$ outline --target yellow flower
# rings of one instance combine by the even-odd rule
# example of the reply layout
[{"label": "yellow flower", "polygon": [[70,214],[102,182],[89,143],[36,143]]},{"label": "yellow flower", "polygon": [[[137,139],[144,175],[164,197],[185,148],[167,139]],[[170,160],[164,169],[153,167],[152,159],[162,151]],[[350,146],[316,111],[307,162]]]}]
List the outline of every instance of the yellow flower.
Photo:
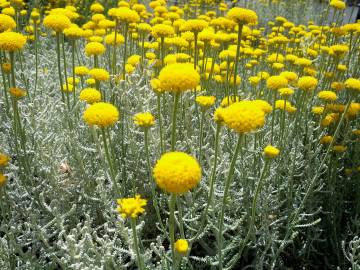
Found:
[{"label": "yellow flower", "polygon": [[104,11],[104,7],[99,3],[94,3],[90,6],[90,10],[95,13],[102,13]]},{"label": "yellow flower", "polygon": [[289,82],[293,82],[297,80],[298,79],[298,75],[294,72],[288,71],[283,71],[285,72],[281,72],[280,75],[281,76],[285,77]]},{"label": "yellow flower", "polygon": [[337,45],[332,45],[330,48],[330,54],[335,56],[340,57],[344,56],[349,50],[349,47],[347,45],[343,44],[335,44]]},{"label": "yellow flower", "polygon": [[345,87],[348,89],[353,90],[360,91],[360,80],[358,79],[352,78],[350,78],[345,81]]},{"label": "yellow flower", "polygon": [[52,14],[54,15],[50,15],[46,16],[43,22],[44,26],[51,29],[56,32],[58,33],[63,31],[65,29],[70,27],[71,26],[71,22],[69,18],[67,16],[59,14]]},{"label": "yellow flower", "polygon": [[214,96],[197,96],[196,98],[196,102],[202,107],[205,109],[209,108],[210,107],[215,103],[216,97]]},{"label": "yellow flower", "polygon": [[324,110],[324,107],[318,106],[314,106],[316,107],[312,107],[312,113],[319,115],[323,114]]},{"label": "yellow flower", "polygon": [[280,95],[281,96],[288,97],[294,94],[294,90],[290,88],[281,88],[279,89],[278,90],[278,91]]},{"label": "yellow flower", "polygon": [[256,24],[258,18],[256,12],[253,11],[249,9],[235,7],[231,9],[230,9],[227,14],[226,16],[230,19],[237,23],[242,24]]},{"label": "yellow flower", "polygon": [[315,78],[311,76],[304,76],[300,78],[299,79],[297,85],[299,89],[303,90],[310,91],[315,89],[318,83],[318,80]]},{"label": "yellow flower", "polygon": [[89,69],[85,66],[76,66],[75,69],[75,74],[79,76],[84,76],[88,74],[89,73]]},{"label": "yellow flower", "polygon": [[136,55],[132,55],[127,59],[127,63],[133,66],[134,66],[138,65],[141,59],[141,56],[139,55],[134,54]]},{"label": "yellow flower", "polygon": [[85,111],[83,115],[83,118],[86,123],[91,126],[95,125],[103,128],[106,127],[115,125],[115,124],[119,119],[119,112],[117,108],[111,104],[103,102],[99,102],[89,106]]},{"label": "yellow flower", "polygon": [[0,175],[0,187],[6,186],[5,185],[7,181],[7,177],[5,175],[1,174]]},{"label": "yellow flower", "polygon": [[14,19],[11,17],[5,14],[0,14],[0,32],[2,32],[14,29],[16,27],[16,23]]},{"label": "yellow flower", "polygon": [[109,16],[114,17],[119,20],[126,23],[134,23],[139,21],[140,19],[140,18],[137,12],[127,7],[120,7],[118,8],[111,8],[108,13]]},{"label": "yellow flower", "polygon": [[91,88],[84,88],[80,93],[80,97],[79,95],[80,100],[87,102],[88,104],[92,104],[100,101],[101,99],[101,94],[97,89]]},{"label": "yellow flower", "polygon": [[318,97],[323,100],[328,102],[331,101],[335,101],[337,98],[337,96],[335,92],[331,91],[321,91],[318,93]]},{"label": "yellow flower", "polygon": [[268,158],[273,158],[278,156],[280,152],[281,151],[277,148],[273,146],[269,145],[265,147],[263,151],[264,156]]},{"label": "yellow flower", "polygon": [[148,205],[147,204],[147,200],[143,199],[142,199],[140,195],[136,194],[135,197],[129,198],[117,199],[118,208],[116,209],[118,212],[124,219],[129,217],[132,218],[136,218],[145,211],[144,206]]},{"label": "yellow flower", "polygon": [[272,76],[267,79],[266,84],[267,88],[274,90],[275,90],[286,87],[288,84],[288,79],[282,76]]},{"label": "yellow flower", "polygon": [[181,152],[170,152],[163,154],[156,164],[153,170],[153,174],[155,179],[158,186],[165,191],[170,193],[181,194],[186,192],[194,188],[199,182],[201,178],[201,169],[199,164],[197,160],[191,156],[185,153]]},{"label": "yellow flower", "polygon": [[17,99],[19,99],[26,96],[26,91],[22,89],[18,88],[9,88],[9,92],[11,95],[12,96]]},{"label": "yellow flower", "polygon": [[203,30],[208,26],[208,23],[206,21],[198,19],[190,19],[186,21],[180,28],[181,31],[188,31],[196,33],[198,33]]},{"label": "yellow flower", "polygon": [[329,135],[325,135],[327,136],[323,136],[320,140],[320,144],[329,144],[333,141],[333,137]]},{"label": "yellow flower", "polygon": [[198,72],[194,68],[192,64],[184,63],[175,63],[177,64],[172,64],[165,67],[160,71],[159,77],[160,83],[160,87],[166,91],[176,93],[185,92],[183,91],[194,89],[199,85],[200,80],[200,76]]},{"label": "yellow flower", "polygon": [[105,37],[105,43],[111,45],[115,46],[114,45],[116,44],[117,45],[123,44],[125,40],[123,35],[119,33],[116,33],[116,43],[115,40],[115,32],[113,32],[109,34]]},{"label": "yellow flower", "polygon": [[136,114],[133,118],[135,125],[139,126],[140,127],[148,128],[152,126],[153,125],[155,121],[154,117],[151,113],[147,112],[143,113],[140,113]]},{"label": "yellow flower", "polygon": [[2,69],[4,73],[10,73],[11,71],[11,63],[6,63],[8,62],[2,64]]},{"label": "yellow flower", "polygon": [[152,28],[150,24],[144,23],[139,23],[137,27],[139,32],[142,33],[150,33],[152,30]]},{"label": "yellow flower", "polygon": [[290,101],[280,100],[276,100],[275,105],[275,107],[276,109],[285,110],[289,112],[293,112],[293,108],[294,109],[290,102]]},{"label": "yellow flower", "polygon": [[87,56],[100,55],[104,53],[105,51],[105,46],[102,44],[98,42],[91,42],[87,44],[86,44],[85,48],[85,52]]},{"label": "yellow flower", "polygon": [[335,152],[340,153],[342,153],[346,151],[347,149],[347,147],[343,145],[334,145],[332,150]]},{"label": "yellow flower", "polygon": [[263,109],[256,103],[248,101],[243,101],[245,102],[239,101],[241,102],[234,103],[226,108],[221,112],[225,125],[232,129],[238,133],[248,133],[256,130],[261,127],[265,124],[265,113]]},{"label": "yellow flower", "polygon": [[162,37],[162,38],[172,36],[175,32],[173,27],[169,25],[161,24],[157,24],[152,27],[152,34],[155,38]]},{"label": "yellow flower", "polygon": [[26,37],[23,35],[19,33],[13,32],[3,32],[5,33],[0,33],[0,49],[6,51],[13,52],[17,50],[22,49],[26,43]]},{"label": "yellow flower", "polygon": [[89,71],[89,76],[98,81],[106,81],[110,79],[110,76],[108,72],[104,69],[98,68],[94,68]]},{"label": "yellow flower", "polygon": [[0,152],[0,167],[5,167],[7,166],[10,159],[10,157],[9,156],[5,154]]},{"label": "yellow flower", "polygon": [[181,255],[185,255],[187,252],[189,247],[188,242],[186,239],[178,239],[175,243],[175,251],[179,254]]},{"label": "yellow flower", "polygon": [[343,1],[339,0],[331,0],[330,2],[330,6],[336,9],[337,9],[341,10],[346,8],[346,5]]},{"label": "yellow flower", "polygon": [[74,87],[73,85],[68,83],[64,83],[62,87],[62,91],[67,92],[72,92],[74,91]]},{"label": "yellow flower", "polygon": [[79,27],[76,25],[72,25],[72,26],[63,30],[64,35],[70,38],[76,39],[81,38],[84,34],[84,30]]}]

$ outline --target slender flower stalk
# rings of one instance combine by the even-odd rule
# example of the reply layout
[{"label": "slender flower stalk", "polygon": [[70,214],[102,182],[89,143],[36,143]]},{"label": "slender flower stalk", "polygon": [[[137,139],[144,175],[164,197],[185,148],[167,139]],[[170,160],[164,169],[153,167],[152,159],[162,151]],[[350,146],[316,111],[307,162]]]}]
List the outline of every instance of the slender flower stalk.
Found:
[{"label": "slender flower stalk", "polygon": [[175,93],[174,96],[174,102],[172,116],[172,125],[171,142],[171,151],[173,151],[175,150],[176,142],[176,129],[177,117],[177,113],[178,105],[180,97],[180,93]]}]

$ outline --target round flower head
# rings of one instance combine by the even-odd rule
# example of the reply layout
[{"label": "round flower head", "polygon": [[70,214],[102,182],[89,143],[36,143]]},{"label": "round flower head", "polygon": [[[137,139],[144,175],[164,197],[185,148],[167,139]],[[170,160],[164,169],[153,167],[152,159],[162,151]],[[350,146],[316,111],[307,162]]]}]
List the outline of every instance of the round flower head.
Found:
[{"label": "round flower head", "polygon": [[246,101],[244,102],[238,102],[233,104],[228,107],[222,112],[222,116],[224,120],[225,125],[232,129],[236,132],[242,134],[251,132],[256,130],[261,127],[265,124],[265,113],[261,107],[257,104],[253,102]]},{"label": "round flower head", "polygon": [[160,87],[166,91],[171,92],[178,93],[183,92],[187,90],[194,89],[199,85],[200,80],[200,76],[198,72],[194,68],[192,64],[186,63],[175,63],[177,64],[172,64],[165,67],[160,71],[159,77],[160,83]]},{"label": "round flower head", "polygon": [[87,102],[88,104],[92,104],[100,101],[101,99],[101,94],[97,89],[91,88],[84,88],[80,93],[80,97],[79,95],[80,100]]},{"label": "round flower head", "polygon": [[185,239],[178,239],[175,243],[175,250],[178,254],[183,255],[185,255],[187,252],[189,248],[188,241]]},{"label": "round flower head", "polygon": [[323,144],[330,144],[333,140],[333,136],[329,135],[325,135],[327,136],[323,136],[320,140],[320,143]]},{"label": "round flower head", "polygon": [[334,152],[338,153],[342,153],[346,151],[347,149],[347,147],[343,145],[334,145],[332,149]]},{"label": "round flower head", "polygon": [[162,37],[167,37],[172,36],[175,32],[173,27],[168,25],[162,24],[157,24],[152,27],[152,34],[155,38]]},{"label": "round flower head", "polygon": [[85,48],[85,52],[87,56],[100,55],[104,53],[105,51],[105,46],[102,44],[98,42],[91,42],[87,44],[86,44]]},{"label": "round flower head", "polygon": [[196,101],[202,108],[206,109],[210,107],[215,103],[216,97],[214,96],[198,96],[196,97]]},{"label": "round flower head", "polygon": [[360,80],[358,79],[352,78],[350,78],[345,81],[345,87],[348,89],[353,90],[360,91]]},{"label": "round flower head", "polygon": [[10,16],[4,14],[0,14],[0,32],[2,32],[14,29],[16,26],[15,20]]},{"label": "round flower head", "polygon": [[323,100],[329,102],[335,101],[337,98],[337,96],[335,92],[331,91],[321,91],[318,93],[318,97]]},{"label": "round flower head", "polygon": [[117,202],[118,206],[116,210],[117,210],[120,215],[124,218],[128,218],[128,217],[132,218],[136,218],[145,211],[144,206],[146,206],[147,202],[147,200],[141,198],[141,196],[137,194],[135,197],[129,198],[118,199]]},{"label": "round flower head", "polygon": [[197,160],[191,156],[185,153],[181,152],[169,152],[164,154],[157,162],[153,170],[153,174],[157,184],[160,188],[167,192],[177,194],[181,194],[186,192],[194,188],[199,182],[201,178],[201,169],[199,164]]},{"label": "round flower head", "polygon": [[265,147],[263,153],[265,157],[269,158],[273,158],[278,156],[280,152],[281,151],[277,148],[273,146],[269,145]]},{"label": "round flower head", "polygon": [[7,181],[7,177],[5,175],[1,174],[0,175],[0,187],[6,186],[5,185]]},{"label": "round flower head", "polygon": [[230,19],[239,24],[256,24],[258,18],[256,12],[253,11],[249,9],[234,7],[235,8],[230,9],[227,14],[226,16]]},{"label": "round flower head", "polygon": [[281,96],[288,97],[294,94],[294,90],[290,88],[281,88],[279,89],[278,90],[278,91],[280,95]]},{"label": "round flower head", "polygon": [[307,91],[311,91],[315,89],[318,83],[318,80],[315,78],[311,76],[304,76],[300,78],[299,79],[297,85],[299,89]]},{"label": "round flower head", "polygon": [[26,96],[26,91],[22,89],[18,88],[9,88],[9,91],[10,95],[16,99],[18,99],[22,98]]},{"label": "round flower head", "polygon": [[344,2],[340,0],[331,0],[330,2],[330,6],[336,9],[337,9],[341,10],[346,8],[346,6],[345,2]]},{"label": "round flower head", "polygon": [[5,154],[0,152],[0,167],[5,167],[7,166],[10,159],[9,156],[8,156]]},{"label": "round flower head", "polygon": [[85,66],[76,66],[75,69],[75,74],[79,76],[84,76],[88,74],[89,73],[89,69]]},{"label": "round flower head", "polygon": [[13,52],[17,50],[22,49],[26,43],[26,37],[23,35],[19,33],[13,32],[3,32],[5,33],[0,33],[0,49],[6,51]]},{"label": "round flower head", "polygon": [[92,105],[88,107],[85,111],[83,115],[83,118],[86,123],[91,126],[95,125],[104,128],[109,126],[113,126],[119,119],[119,113],[118,109],[114,106],[112,104],[103,102],[99,102]]},{"label": "round flower head", "polygon": [[123,35],[119,34],[121,33],[116,33],[116,43],[115,40],[115,32],[113,32],[109,34],[105,37],[105,43],[111,45],[115,46],[114,45],[116,44],[117,45],[123,44],[125,40]]},{"label": "round flower head", "polygon": [[282,72],[281,71],[280,76],[286,77],[285,78],[290,82],[296,81],[298,79],[298,75],[294,72],[286,71]]},{"label": "round flower head", "polygon": [[187,20],[181,27],[180,30],[183,31],[188,31],[197,33],[201,31],[207,27],[208,25],[208,23],[206,21],[198,19],[189,19],[191,20]]},{"label": "round flower head", "polygon": [[98,68],[93,68],[95,69],[91,69],[88,74],[89,74],[89,76],[98,81],[106,81],[110,79],[110,76],[108,72],[104,69]]},{"label": "round flower head", "polygon": [[67,16],[60,14],[52,14],[54,15],[50,15],[46,16],[43,22],[44,26],[51,29],[56,32],[58,33],[63,32],[63,30],[70,27],[71,26],[71,22],[69,18]]},{"label": "round flower head", "polygon": [[288,84],[288,79],[282,76],[272,76],[267,79],[266,84],[267,88],[274,90],[278,90],[278,89],[286,87]]},{"label": "round flower head", "polygon": [[2,66],[2,71],[5,73],[10,73],[11,71],[11,63],[5,62],[7,63],[3,63]]},{"label": "round flower head", "polygon": [[121,7],[117,8],[113,8],[109,10],[108,15],[112,17],[114,17],[118,20],[122,22],[129,23],[135,23],[139,21],[140,19],[140,17],[136,11],[132,10],[128,7]]},{"label": "round flower head", "polygon": [[133,118],[135,125],[139,126],[140,127],[148,128],[152,126],[153,125],[155,121],[154,117],[151,113],[147,112],[143,113],[140,113],[136,114]]}]

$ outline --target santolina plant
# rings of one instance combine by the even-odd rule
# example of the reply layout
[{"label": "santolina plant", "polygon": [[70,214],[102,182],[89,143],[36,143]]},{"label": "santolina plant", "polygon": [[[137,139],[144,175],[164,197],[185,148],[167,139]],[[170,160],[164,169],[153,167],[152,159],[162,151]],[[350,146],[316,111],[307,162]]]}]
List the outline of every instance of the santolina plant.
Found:
[{"label": "santolina plant", "polygon": [[0,1],[0,111],[0,269],[247,269],[319,268],[334,269],[359,269],[360,154],[360,75],[359,66],[360,24],[349,19],[356,11],[341,0],[333,0],[322,4],[309,0],[293,1],[273,0],[239,1],[231,4],[224,1],[152,1],[146,4],[135,1],[39,1]]}]

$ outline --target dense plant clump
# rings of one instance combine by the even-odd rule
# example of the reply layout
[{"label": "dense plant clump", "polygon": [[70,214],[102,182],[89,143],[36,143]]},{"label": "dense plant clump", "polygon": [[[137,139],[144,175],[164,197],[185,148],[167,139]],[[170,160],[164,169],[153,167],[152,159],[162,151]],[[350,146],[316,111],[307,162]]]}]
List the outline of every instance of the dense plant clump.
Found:
[{"label": "dense plant clump", "polygon": [[299,269],[360,269],[360,61],[360,23],[348,20],[355,11],[342,0],[332,0],[322,4],[309,0],[292,1],[276,0],[237,1],[233,2],[207,0],[179,1],[154,0],[150,2],[133,0],[47,1],[0,0],[0,269],[141,269]]}]

